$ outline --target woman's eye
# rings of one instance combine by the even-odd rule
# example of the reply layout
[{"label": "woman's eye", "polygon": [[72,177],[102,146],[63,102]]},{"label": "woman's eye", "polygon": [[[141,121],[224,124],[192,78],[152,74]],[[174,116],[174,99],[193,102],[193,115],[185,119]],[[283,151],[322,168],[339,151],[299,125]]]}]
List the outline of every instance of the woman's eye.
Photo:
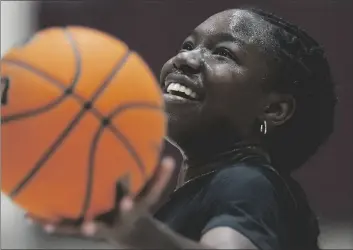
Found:
[{"label": "woman's eye", "polygon": [[226,57],[230,59],[235,60],[235,56],[234,55],[229,49],[223,48],[217,48],[214,52],[214,54],[222,56],[222,57]]},{"label": "woman's eye", "polygon": [[190,51],[194,49],[194,48],[193,44],[190,42],[185,42],[182,46],[181,50],[183,51],[187,51],[185,50]]}]

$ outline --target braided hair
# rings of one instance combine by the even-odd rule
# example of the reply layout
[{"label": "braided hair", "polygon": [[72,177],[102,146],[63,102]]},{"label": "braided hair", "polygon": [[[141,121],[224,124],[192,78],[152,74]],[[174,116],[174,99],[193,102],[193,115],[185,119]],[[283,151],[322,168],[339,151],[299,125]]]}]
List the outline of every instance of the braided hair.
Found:
[{"label": "braided hair", "polygon": [[[296,102],[296,109],[291,119],[268,135],[267,141],[274,167],[283,172],[288,173],[298,168],[306,162],[328,138],[333,133],[335,105],[337,101],[334,84],[331,74],[329,64],[322,47],[304,31],[296,26],[272,14],[258,9],[248,8],[242,9],[260,17],[271,25],[271,39],[275,44],[275,59],[277,67],[275,81],[271,86],[271,90],[292,95]],[[293,218],[292,225],[295,229],[292,236],[297,237],[296,244],[310,246],[314,249],[318,249],[317,240],[319,233],[318,221],[307,204],[305,195],[299,185],[292,185],[297,196],[298,202],[301,206],[299,210],[299,218]]]},{"label": "braided hair", "polygon": [[272,25],[271,39],[275,42],[275,58],[277,69],[276,79],[271,87],[275,91],[292,95],[296,102],[296,109],[291,119],[281,126],[277,127],[272,133],[268,135],[267,141],[274,166],[280,170],[290,172],[298,168],[306,162],[328,138],[333,131],[335,105],[337,101],[329,64],[322,47],[312,38],[307,33],[296,26],[274,15],[258,9],[249,8],[245,10],[258,16]]}]

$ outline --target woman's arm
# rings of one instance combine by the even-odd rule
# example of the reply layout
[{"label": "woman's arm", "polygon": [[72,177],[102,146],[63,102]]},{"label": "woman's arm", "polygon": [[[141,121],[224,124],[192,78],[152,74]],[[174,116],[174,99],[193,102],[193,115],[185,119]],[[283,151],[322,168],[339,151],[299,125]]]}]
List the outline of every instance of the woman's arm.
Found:
[{"label": "woman's arm", "polygon": [[144,216],[137,221],[131,233],[124,241],[129,245],[136,245],[136,242],[140,242],[139,246],[143,248],[168,249],[258,249],[247,238],[233,229],[226,227],[220,227],[212,229],[204,234],[199,242],[193,241],[182,236],[176,233],[164,224],[156,220],[149,216]]}]

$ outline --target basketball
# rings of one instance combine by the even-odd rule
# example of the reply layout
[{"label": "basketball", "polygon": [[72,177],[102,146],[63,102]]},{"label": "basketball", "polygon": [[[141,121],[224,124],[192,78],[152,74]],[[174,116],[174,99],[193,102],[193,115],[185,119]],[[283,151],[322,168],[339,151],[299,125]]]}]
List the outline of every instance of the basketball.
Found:
[{"label": "basketball", "polygon": [[158,163],[166,128],[166,121],[161,91],[152,72],[142,58],[121,41],[114,37],[93,29],[75,26],[63,28],[56,27],[40,31],[24,43],[13,48],[1,60],[1,142],[2,192],[11,198],[13,202],[34,216],[55,222],[64,219],[93,219],[97,216],[111,211],[115,204],[117,182],[128,179],[130,194],[137,194],[152,175]]}]

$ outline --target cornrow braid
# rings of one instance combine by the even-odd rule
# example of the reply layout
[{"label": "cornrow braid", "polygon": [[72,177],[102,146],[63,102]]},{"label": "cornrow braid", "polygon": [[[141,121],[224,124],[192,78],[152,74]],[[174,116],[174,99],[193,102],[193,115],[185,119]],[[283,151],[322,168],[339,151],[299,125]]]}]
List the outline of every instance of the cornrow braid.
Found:
[{"label": "cornrow braid", "polygon": [[327,139],[333,131],[334,119],[334,109],[337,100],[329,64],[322,47],[304,31],[295,25],[289,23],[281,18],[274,15],[258,9],[245,9],[248,11],[257,15],[264,20],[273,25],[272,38],[275,42],[275,57],[278,67],[276,80],[272,87],[274,91],[291,94],[296,101],[296,109],[292,118],[286,123],[275,130],[268,138],[269,145],[273,162],[280,170],[289,172],[298,168],[308,160]]},{"label": "cornrow braid", "polygon": [[[271,90],[292,95],[296,101],[296,109],[291,119],[281,126],[277,128],[267,137],[272,161],[275,167],[283,172],[289,173],[298,168],[307,161],[328,138],[333,131],[335,106],[337,101],[329,64],[322,47],[304,31],[298,27],[270,13],[257,9],[243,9],[259,16],[273,26],[271,39],[275,41],[275,57],[278,66],[276,79]],[[299,209],[300,216],[292,219],[293,227],[297,229],[290,235],[294,238],[293,242],[297,242],[293,249],[305,246],[311,249],[319,249],[317,241],[319,233],[318,221],[307,204],[305,195],[298,185],[296,189],[298,203],[303,205]]]}]

